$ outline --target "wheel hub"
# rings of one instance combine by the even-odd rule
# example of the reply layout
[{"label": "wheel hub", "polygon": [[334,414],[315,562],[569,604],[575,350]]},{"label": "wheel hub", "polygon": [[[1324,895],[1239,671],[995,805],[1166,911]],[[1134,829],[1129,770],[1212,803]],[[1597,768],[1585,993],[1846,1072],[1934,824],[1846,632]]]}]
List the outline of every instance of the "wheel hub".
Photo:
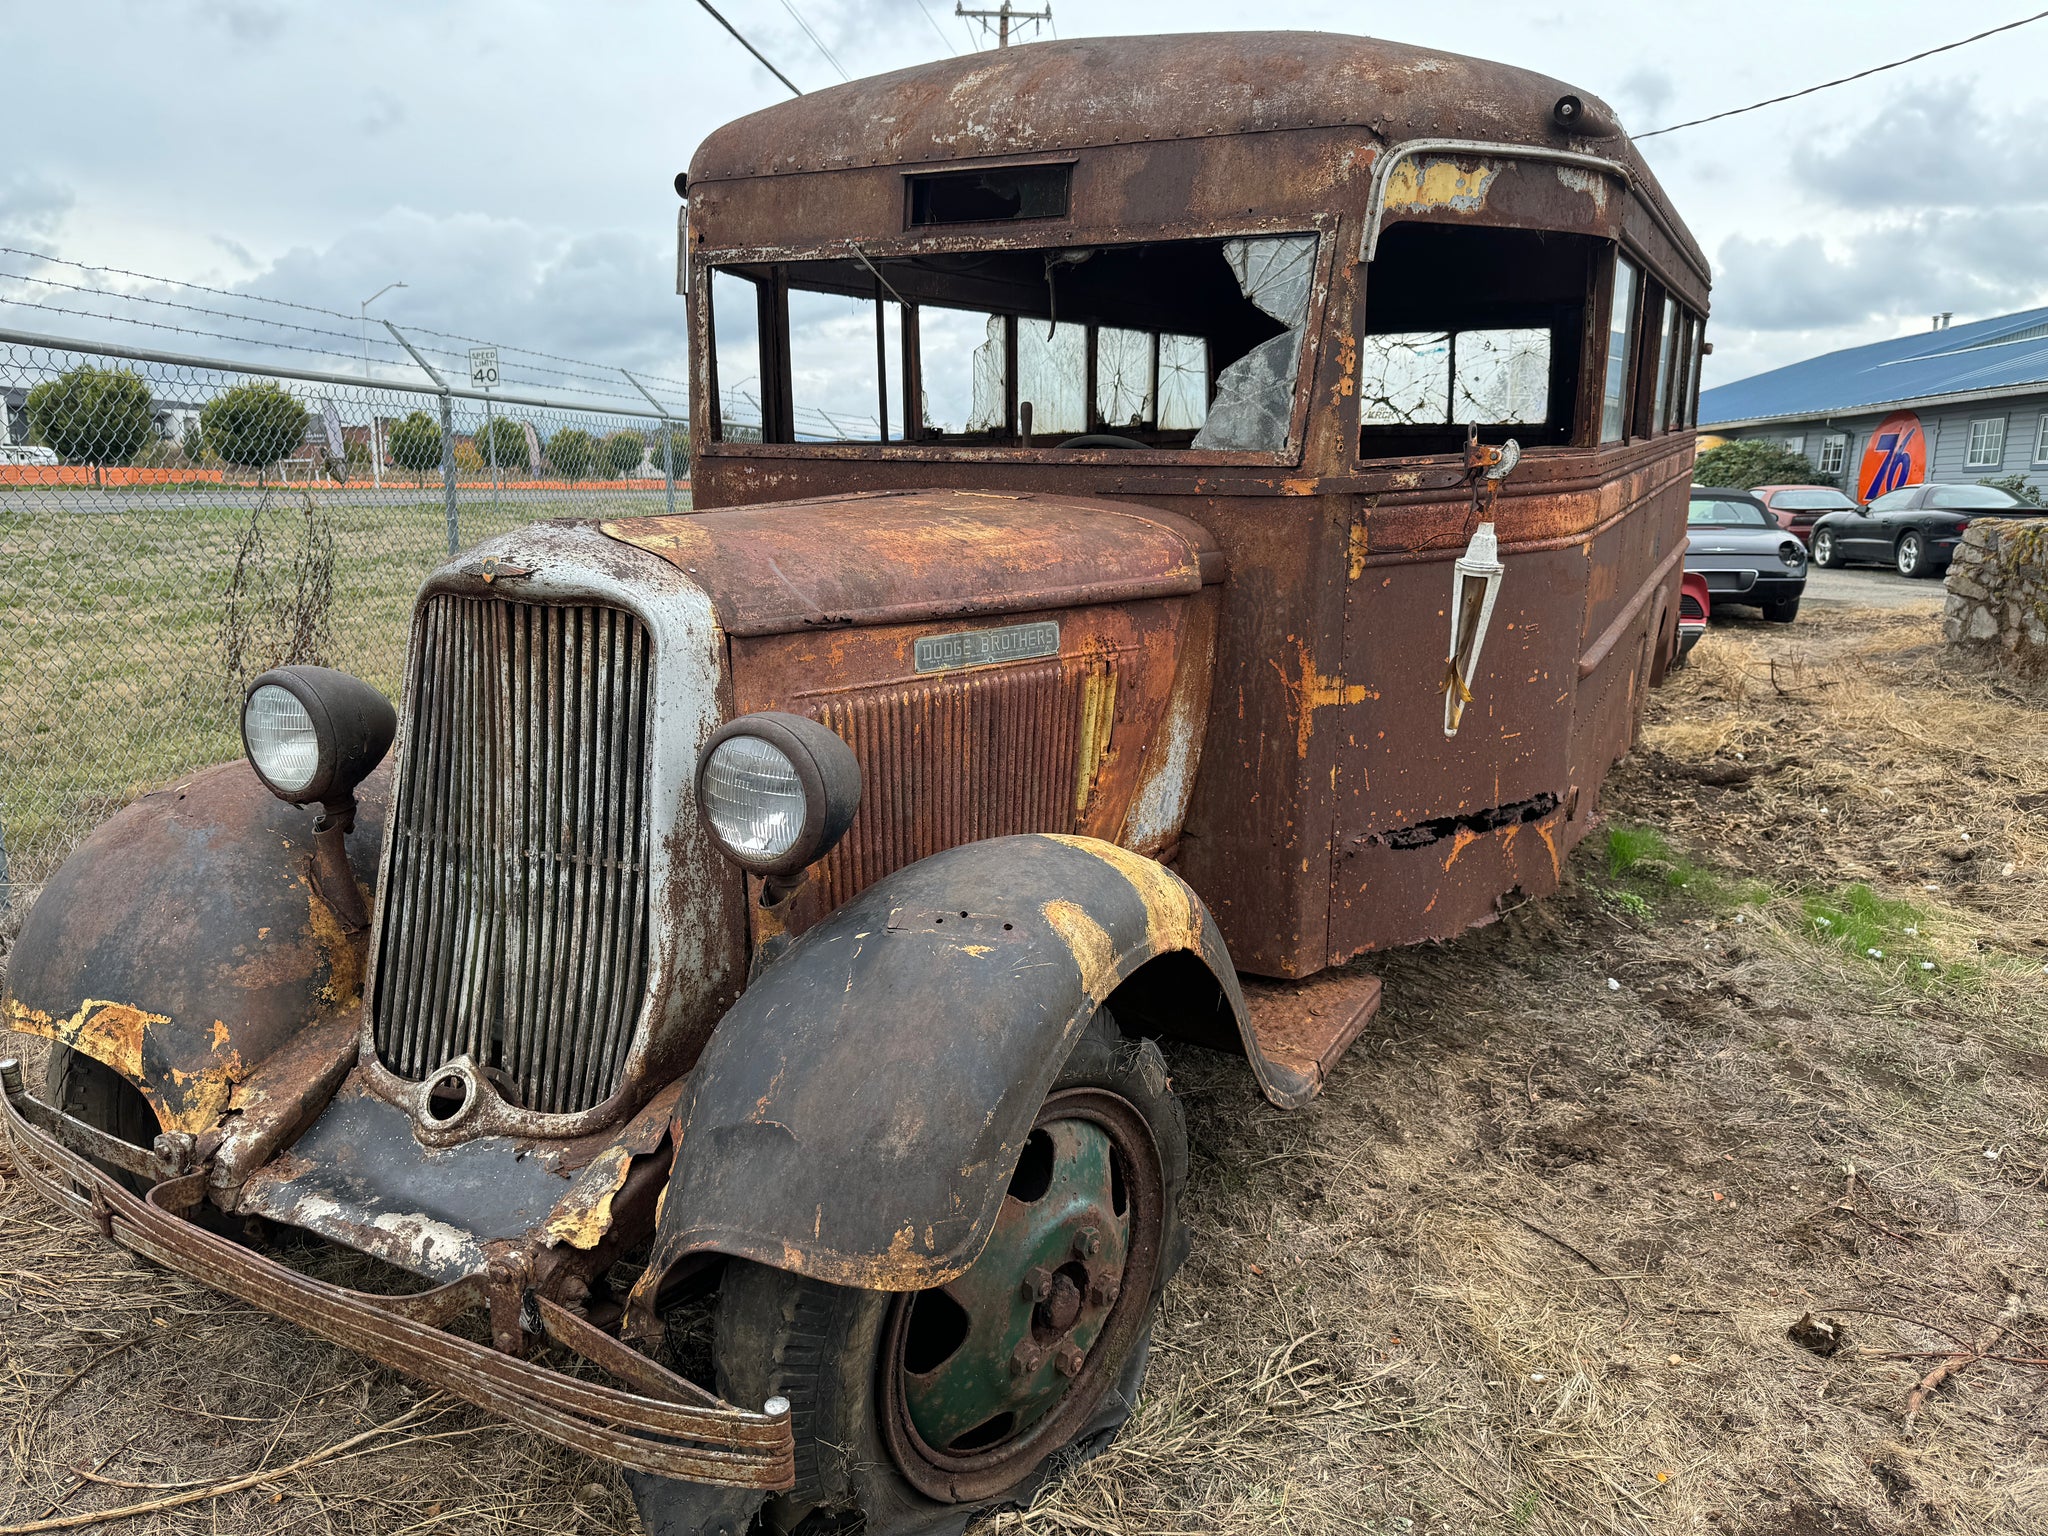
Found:
[{"label": "wheel hub", "polygon": [[945,1286],[903,1298],[891,1315],[882,1386],[885,1436],[906,1477],[933,1497],[960,1500],[1002,1491],[1078,1429],[1122,1367],[1137,1334],[1157,1269],[1163,1190],[1148,1129],[1127,1102],[1102,1090],[1077,1089],[1050,1098],[1028,1140],[986,1246],[970,1270]]}]

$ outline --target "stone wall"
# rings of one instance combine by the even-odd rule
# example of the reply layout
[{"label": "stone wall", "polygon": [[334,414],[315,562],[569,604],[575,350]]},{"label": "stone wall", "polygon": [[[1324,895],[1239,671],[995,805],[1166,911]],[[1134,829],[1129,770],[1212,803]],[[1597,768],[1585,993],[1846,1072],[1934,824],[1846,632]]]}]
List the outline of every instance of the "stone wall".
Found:
[{"label": "stone wall", "polygon": [[1998,648],[2017,669],[2034,674],[2048,673],[2048,519],[2018,520],[1988,517],[1970,523],[1947,575],[1944,629],[1948,642]]}]

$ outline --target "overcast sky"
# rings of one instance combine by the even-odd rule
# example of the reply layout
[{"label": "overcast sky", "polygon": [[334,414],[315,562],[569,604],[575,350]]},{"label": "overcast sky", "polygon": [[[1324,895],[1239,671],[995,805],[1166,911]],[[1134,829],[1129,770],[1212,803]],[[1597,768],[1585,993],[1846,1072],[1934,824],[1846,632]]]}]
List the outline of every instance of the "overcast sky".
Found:
[{"label": "overcast sky", "polygon": [[[344,309],[398,279],[374,315],[683,377],[683,313],[673,291],[674,173],[711,128],[786,95],[692,0],[368,0],[321,6],[270,0],[74,0],[0,11],[11,151],[0,174],[0,244]],[[2048,302],[2048,142],[2041,93],[2048,21],[1890,74],[1744,117],[1651,140],[1641,147],[1716,268],[1706,383],[1723,382],[1821,351],[1924,328],[1937,309],[1962,321]],[[1652,3],[1349,5],[1283,0],[1248,10],[1219,0],[1107,0],[1084,7],[1053,2],[1061,36],[1218,29],[1244,23],[1370,34],[1527,65],[1604,96],[1635,132],[1797,88],[2018,17],[2020,4]],[[853,76],[969,49],[969,24],[948,14],[949,0],[790,0]],[[717,1],[799,86],[820,88],[840,78],[780,0]],[[77,334],[85,320],[6,306],[5,323]],[[85,306],[92,302],[0,277],[0,294]],[[164,333],[161,344],[207,350],[204,340]],[[348,349],[346,340],[302,335],[302,345]],[[159,309],[157,318],[204,328],[208,321]]]}]

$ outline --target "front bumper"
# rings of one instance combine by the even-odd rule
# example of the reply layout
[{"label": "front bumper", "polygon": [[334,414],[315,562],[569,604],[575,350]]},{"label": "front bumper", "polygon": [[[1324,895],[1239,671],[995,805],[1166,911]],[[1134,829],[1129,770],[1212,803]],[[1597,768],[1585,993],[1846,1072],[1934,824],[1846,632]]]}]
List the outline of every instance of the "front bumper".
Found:
[{"label": "front bumper", "polygon": [[140,1198],[61,1142],[53,1131],[78,1124],[27,1095],[18,1066],[0,1062],[0,1128],[21,1177],[50,1201],[96,1222],[103,1235],[128,1249],[383,1364],[422,1379],[526,1429],[633,1471],[691,1482],[767,1491],[786,1489],[794,1484],[793,1435],[786,1403],[772,1414],[735,1408],[653,1362],[562,1306],[527,1290],[517,1304],[523,1334],[566,1348],[631,1387],[627,1391],[589,1382],[455,1335],[441,1325],[489,1300],[486,1277],[473,1275],[418,1294],[385,1296],[344,1289],[299,1273],[197,1225],[182,1214],[203,1202],[207,1176],[204,1169],[165,1179]]}]

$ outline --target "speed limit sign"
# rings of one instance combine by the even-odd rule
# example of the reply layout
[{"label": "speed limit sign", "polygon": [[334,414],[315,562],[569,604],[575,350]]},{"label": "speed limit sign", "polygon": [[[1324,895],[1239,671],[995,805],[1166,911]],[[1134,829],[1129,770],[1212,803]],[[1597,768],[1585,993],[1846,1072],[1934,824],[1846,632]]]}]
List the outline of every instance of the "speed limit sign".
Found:
[{"label": "speed limit sign", "polygon": [[498,348],[493,347],[470,348],[468,355],[469,359],[471,387],[481,389],[496,387],[499,382]]}]

